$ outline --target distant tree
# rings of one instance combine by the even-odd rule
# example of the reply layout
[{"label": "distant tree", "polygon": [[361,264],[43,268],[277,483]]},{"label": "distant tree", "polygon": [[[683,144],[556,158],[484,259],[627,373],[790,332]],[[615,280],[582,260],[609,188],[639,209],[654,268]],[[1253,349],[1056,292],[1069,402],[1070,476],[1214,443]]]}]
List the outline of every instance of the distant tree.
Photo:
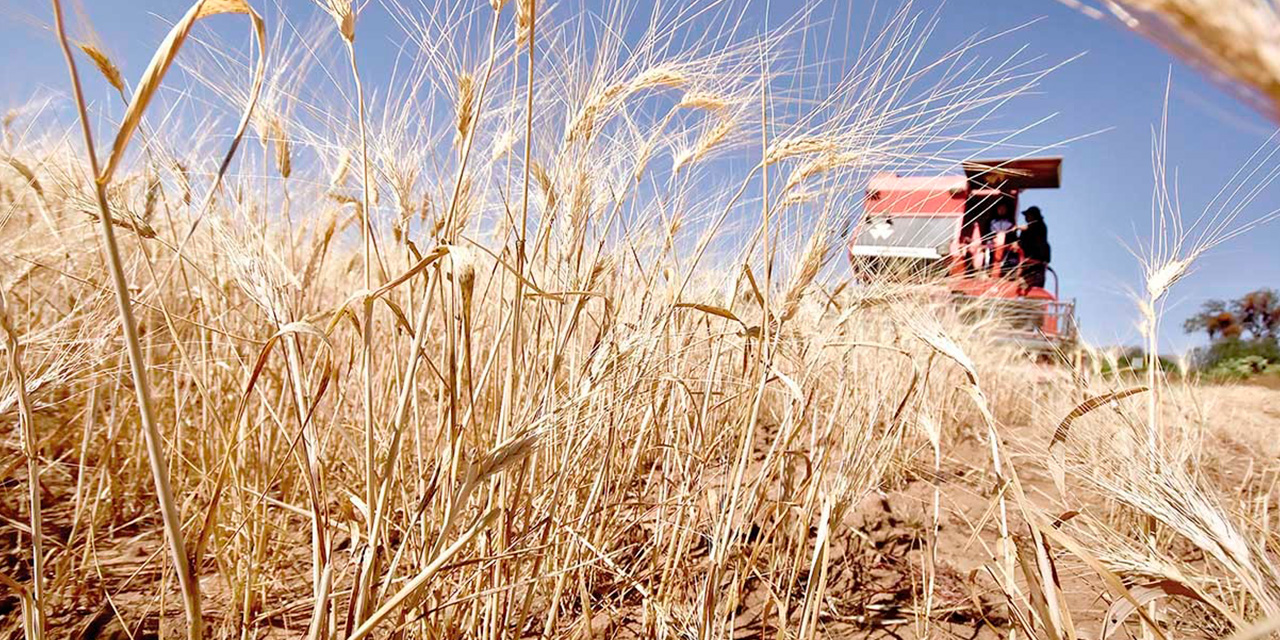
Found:
[{"label": "distant tree", "polygon": [[1200,312],[1184,321],[1184,329],[1187,333],[1206,332],[1211,341],[1248,337],[1254,340],[1275,340],[1280,334],[1280,295],[1274,289],[1264,288],[1246,294],[1238,299],[1228,302],[1216,299],[1206,301],[1202,306]]},{"label": "distant tree", "polygon": [[1280,361],[1280,295],[1275,290],[1263,288],[1246,294],[1233,301],[1208,300],[1201,307],[1200,311],[1183,322],[1186,333],[1206,332],[1212,344],[1197,350],[1193,360],[1198,370],[1238,370],[1241,364],[1254,363],[1265,368]]},{"label": "distant tree", "polygon": [[1203,303],[1200,312],[1186,319],[1183,326],[1185,333],[1195,333],[1201,331],[1205,331],[1212,342],[1222,338],[1238,338],[1244,330],[1243,326],[1235,312],[1229,309],[1226,302],[1216,299],[1212,299]]},{"label": "distant tree", "polygon": [[1280,331],[1280,297],[1274,289],[1261,289],[1249,293],[1233,303],[1233,312],[1240,325],[1256,340],[1267,339],[1275,339]]}]

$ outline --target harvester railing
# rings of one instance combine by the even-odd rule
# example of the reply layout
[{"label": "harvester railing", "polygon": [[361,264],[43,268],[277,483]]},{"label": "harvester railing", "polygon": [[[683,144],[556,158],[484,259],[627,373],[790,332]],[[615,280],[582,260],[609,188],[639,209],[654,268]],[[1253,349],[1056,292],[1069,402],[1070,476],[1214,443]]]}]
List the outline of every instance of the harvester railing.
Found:
[{"label": "harvester railing", "polygon": [[991,322],[1000,339],[1021,344],[1029,348],[1045,348],[1064,345],[1075,341],[1077,336],[1074,301],[1065,301],[1028,298],[1011,298],[1007,299],[965,295],[956,295],[968,316]]}]

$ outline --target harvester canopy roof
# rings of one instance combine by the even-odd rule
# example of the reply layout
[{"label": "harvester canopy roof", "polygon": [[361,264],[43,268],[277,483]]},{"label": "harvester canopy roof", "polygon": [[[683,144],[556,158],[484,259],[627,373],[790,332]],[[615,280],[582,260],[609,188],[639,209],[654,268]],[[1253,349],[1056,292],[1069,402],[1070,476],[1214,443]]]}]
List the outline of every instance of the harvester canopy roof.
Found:
[{"label": "harvester canopy roof", "polygon": [[1025,158],[1019,159],[965,161],[963,165],[966,176],[973,189],[990,188],[999,189],[1003,191],[1045,188],[1060,188],[1062,158]]}]

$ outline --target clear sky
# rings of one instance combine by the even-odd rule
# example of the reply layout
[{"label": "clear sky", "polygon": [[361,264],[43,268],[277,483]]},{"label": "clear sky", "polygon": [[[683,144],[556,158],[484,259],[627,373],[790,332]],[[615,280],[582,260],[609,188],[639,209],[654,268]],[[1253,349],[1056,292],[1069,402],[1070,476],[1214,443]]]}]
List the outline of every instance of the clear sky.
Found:
[{"label": "clear sky", "polygon": [[[1064,156],[1063,189],[1025,193],[1021,206],[1039,205],[1046,214],[1054,250],[1054,265],[1062,277],[1063,296],[1077,299],[1085,335],[1097,344],[1137,343],[1136,312],[1127,292],[1138,287],[1138,265],[1128,248],[1144,242],[1151,208],[1153,127],[1159,125],[1167,80],[1172,77],[1168,142],[1169,165],[1178,171],[1178,188],[1185,215],[1196,215],[1258,147],[1265,144],[1275,128],[1225,90],[1150,43],[1112,23],[1095,21],[1052,0],[954,0],[944,5],[922,0],[915,3],[916,10],[941,16],[928,48],[939,54],[973,35],[1023,27],[984,46],[981,53],[999,59],[1025,46],[1025,55],[1043,55],[1046,66],[1084,54],[1047,77],[1032,94],[1010,102],[1000,114],[1012,127],[1055,116],[1025,135],[1022,143],[1046,145],[1095,133],[1052,152]],[[1225,245],[1201,261],[1196,272],[1173,291],[1165,328],[1163,349],[1176,352],[1202,340],[1182,335],[1180,321],[1208,297],[1230,297],[1264,286],[1280,288],[1280,224],[1275,224]],[[52,22],[48,3],[37,0],[0,0],[0,54],[6,62],[0,77],[0,109],[16,106],[41,92],[65,94],[65,72],[57,45],[44,27]],[[186,11],[187,0],[83,0],[89,17],[128,77],[137,79],[170,22]],[[803,2],[788,0],[743,2],[746,28],[757,30],[766,24],[777,24],[801,9]],[[398,34],[377,0],[367,4],[360,28],[361,39],[379,39],[390,52]],[[857,0],[820,5],[815,15],[833,14],[833,24],[844,24],[851,15],[859,36],[872,2]],[[376,85],[390,55],[366,46],[368,81]],[[291,13],[312,14],[317,10],[309,0],[250,0],[255,6],[268,1]],[[1274,188],[1263,195],[1245,220],[1280,206]],[[611,0],[584,0],[591,9]],[[898,3],[880,0],[879,12]]]}]

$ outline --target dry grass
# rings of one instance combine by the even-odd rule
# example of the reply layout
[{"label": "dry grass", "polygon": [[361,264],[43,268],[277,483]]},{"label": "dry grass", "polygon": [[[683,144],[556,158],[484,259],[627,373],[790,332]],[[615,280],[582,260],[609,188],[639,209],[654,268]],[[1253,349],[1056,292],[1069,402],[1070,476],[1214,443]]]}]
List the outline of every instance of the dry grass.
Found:
[{"label": "dry grass", "polygon": [[[1274,471],[1268,467],[1233,485],[1210,472],[1221,465],[1202,444],[1224,433],[1202,425],[1199,389],[1158,380],[1149,415],[1124,398],[1134,382],[1035,365],[917,285],[848,281],[836,257],[868,175],[937,168],[982,151],[981,118],[1048,72],[1016,58],[983,65],[977,45],[963,45],[936,61],[920,57],[929,21],[906,8],[884,18],[851,68],[807,60],[789,48],[822,27],[807,14],[761,37],[740,38],[735,11],[710,5],[657,14],[626,43],[627,10],[596,17],[526,0],[450,10],[326,1],[312,8],[319,28],[271,34],[246,2],[203,0],[178,21],[134,89],[100,46],[78,45],[105,81],[127,99],[121,112],[82,110],[81,122],[119,121],[106,164],[28,114],[7,118],[0,185],[0,320],[5,331],[0,420],[14,428],[0,450],[0,581],[0,634],[52,637],[567,638],[841,637],[889,627],[938,638],[957,617],[1058,640],[1101,628],[1099,593],[1146,616],[1142,594],[1195,593],[1209,629],[1233,629],[1272,615],[1280,599],[1270,555]],[[1154,238],[1146,307],[1155,333],[1162,297],[1199,255],[1226,239],[1252,198],[1228,200],[1221,214]],[[359,74],[361,11],[390,11],[413,55],[383,84]],[[222,97],[235,133],[190,141],[188,126],[163,118],[163,104]],[[878,495],[900,512],[920,477],[930,485],[919,531],[895,520],[881,547],[870,524]],[[235,54],[195,22],[218,11],[248,14],[260,50]],[[161,90],[174,63],[201,86],[170,96]],[[1163,523],[1152,546],[1134,532],[1142,517]],[[879,587],[909,614],[891,615],[874,601]],[[959,456],[972,486],[947,481]],[[1138,588],[1158,577],[1183,589]]]}]

